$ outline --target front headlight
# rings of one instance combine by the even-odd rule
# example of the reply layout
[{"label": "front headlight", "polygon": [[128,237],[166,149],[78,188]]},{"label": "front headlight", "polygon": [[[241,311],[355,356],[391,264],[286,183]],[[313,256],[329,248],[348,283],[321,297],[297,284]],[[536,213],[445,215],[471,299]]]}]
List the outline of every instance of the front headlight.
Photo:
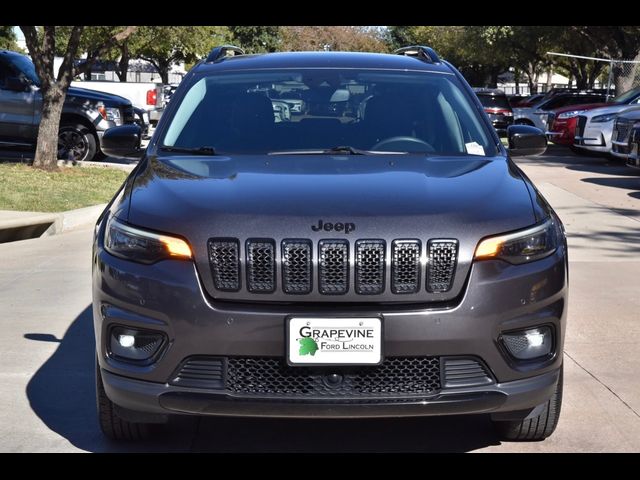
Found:
[{"label": "front headlight", "polygon": [[591,119],[591,123],[602,123],[609,122],[615,119],[617,115],[618,114],[607,114],[603,115],[600,115],[596,116]]},{"label": "front headlight", "polygon": [[114,122],[117,125],[122,125],[122,119],[120,109],[116,108],[100,106],[99,105],[98,110],[100,114],[105,120]]},{"label": "front headlight", "polygon": [[562,231],[558,221],[553,216],[533,227],[513,233],[489,237],[481,240],[476,249],[474,257],[475,260],[500,259],[513,264],[520,264],[542,259],[554,253],[560,242]]},{"label": "front headlight", "polygon": [[179,238],[135,228],[125,224],[110,216],[107,223],[104,244],[106,251],[115,256],[140,263],[149,264],[166,259],[192,259],[192,252],[187,242]]},{"label": "front headlight", "polygon": [[565,112],[559,114],[557,117],[559,119],[567,119],[572,118],[581,114],[586,111],[584,110],[575,110],[571,111]]}]

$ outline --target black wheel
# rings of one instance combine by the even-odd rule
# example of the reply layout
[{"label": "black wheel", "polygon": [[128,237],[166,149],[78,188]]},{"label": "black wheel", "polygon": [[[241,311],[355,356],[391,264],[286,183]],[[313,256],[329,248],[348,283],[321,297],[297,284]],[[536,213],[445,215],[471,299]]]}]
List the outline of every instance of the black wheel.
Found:
[{"label": "black wheel", "polygon": [[563,367],[561,367],[559,378],[556,388],[551,398],[547,401],[539,415],[519,421],[493,421],[494,427],[501,438],[511,441],[536,441],[543,440],[551,435],[556,428],[560,414],[562,401],[563,381]]},{"label": "black wheel", "polygon": [[145,439],[149,437],[150,429],[150,425],[143,423],[135,423],[124,419],[118,415],[112,401],[108,398],[104,389],[99,367],[96,360],[96,392],[97,410],[100,427],[103,433],[109,438],[116,441],[133,441]]},{"label": "black wheel", "polygon": [[62,123],[59,129],[58,138],[58,159],[79,162],[92,160],[95,156],[98,150],[96,138],[92,132],[84,125],[72,123]]}]

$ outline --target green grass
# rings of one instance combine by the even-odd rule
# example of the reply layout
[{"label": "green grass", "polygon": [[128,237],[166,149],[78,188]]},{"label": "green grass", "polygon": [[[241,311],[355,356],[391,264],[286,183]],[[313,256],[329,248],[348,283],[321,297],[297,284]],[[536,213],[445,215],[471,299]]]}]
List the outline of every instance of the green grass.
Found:
[{"label": "green grass", "polygon": [[0,210],[14,210],[48,212],[59,212],[108,202],[119,188],[127,176],[127,172],[109,168],[83,167],[63,168],[58,172],[47,172],[35,169],[24,164],[0,163]]}]

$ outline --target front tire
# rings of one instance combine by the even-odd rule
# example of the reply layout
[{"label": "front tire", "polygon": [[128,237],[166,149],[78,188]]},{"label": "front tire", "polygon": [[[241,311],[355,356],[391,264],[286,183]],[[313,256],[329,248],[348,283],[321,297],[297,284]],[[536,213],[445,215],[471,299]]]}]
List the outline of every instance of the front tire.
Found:
[{"label": "front tire", "polygon": [[563,383],[563,367],[561,367],[559,378],[554,392],[550,399],[547,401],[539,415],[519,421],[493,421],[494,427],[501,438],[510,441],[538,441],[543,440],[550,436],[556,429],[560,414],[562,401]]},{"label": "front tire", "polygon": [[58,135],[58,159],[76,162],[90,161],[94,159],[98,150],[96,137],[85,125],[74,123],[61,123]]},{"label": "front tire", "polygon": [[98,363],[96,360],[96,395],[98,419],[100,427],[105,436],[112,440],[119,441],[134,441],[143,440],[149,437],[150,429],[150,424],[131,422],[119,416],[112,401],[107,397],[103,383]]}]

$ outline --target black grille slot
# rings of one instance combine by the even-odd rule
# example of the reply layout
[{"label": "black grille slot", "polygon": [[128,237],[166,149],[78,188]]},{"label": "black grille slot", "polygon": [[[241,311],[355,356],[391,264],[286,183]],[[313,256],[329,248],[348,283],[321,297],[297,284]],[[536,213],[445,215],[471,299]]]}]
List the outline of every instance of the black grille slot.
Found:
[{"label": "black grille slot", "polygon": [[246,245],[247,267],[247,289],[253,293],[270,293],[274,291],[276,282],[275,263],[275,241],[268,239],[248,239]]},{"label": "black grille slot", "polygon": [[355,280],[356,293],[365,295],[378,294],[384,292],[385,262],[385,254],[386,246],[384,240],[357,240],[355,247],[356,262],[355,271],[356,275]]},{"label": "black grille slot", "polygon": [[199,388],[221,389],[224,388],[224,358],[208,357],[190,357],[181,366],[170,382],[171,384],[184,387]]},{"label": "black grille slot", "polygon": [[209,258],[215,289],[222,291],[238,291],[241,285],[240,276],[239,247],[239,243],[237,239],[226,239],[210,239],[208,243],[209,249]]},{"label": "black grille slot", "polygon": [[441,293],[449,291],[452,285],[457,263],[457,258],[458,242],[455,240],[429,240],[428,245],[427,287],[428,291],[434,293]]},{"label": "black grille slot", "polygon": [[626,143],[628,140],[630,132],[632,127],[632,123],[630,120],[622,118],[617,118],[614,126],[614,130],[612,138],[616,141]]},{"label": "black grille slot", "polygon": [[442,359],[443,369],[443,385],[445,388],[466,387],[491,384],[493,380],[487,369],[482,362],[473,358],[457,358],[453,357],[449,358],[446,357]]},{"label": "black grille slot", "polygon": [[581,137],[583,136],[587,121],[587,117],[583,116],[578,116],[577,122],[576,125],[575,136]]},{"label": "black grille slot", "polygon": [[419,240],[394,240],[392,244],[391,288],[393,293],[400,294],[418,292],[420,287],[420,262],[421,244]]},{"label": "black grille slot", "polygon": [[319,287],[321,294],[332,294],[334,295],[347,293],[349,284],[349,243],[345,240],[322,240],[319,243]]},{"label": "black grille slot", "polygon": [[287,239],[282,242],[282,273],[283,289],[285,293],[292,294],[307,294],[311,292],[312,286],[312,246],[310,240],[295,240]]},{"label": "black grille slot", "polygon": [[341,371],[341,383],[331,386],[325,380],[325,374],[331,372],[324,372],[306,367],[289,367],[282,358],[268,357],[229,357],[228,361],[226,383],[227,390],[243,395],[291,397],[321,397],[334,398],[339,397],[358,398],[411,395],[430,395],[440,390],[441,385],[440,357],[392,357],[385,359],[382,365],[333,370]]}]

